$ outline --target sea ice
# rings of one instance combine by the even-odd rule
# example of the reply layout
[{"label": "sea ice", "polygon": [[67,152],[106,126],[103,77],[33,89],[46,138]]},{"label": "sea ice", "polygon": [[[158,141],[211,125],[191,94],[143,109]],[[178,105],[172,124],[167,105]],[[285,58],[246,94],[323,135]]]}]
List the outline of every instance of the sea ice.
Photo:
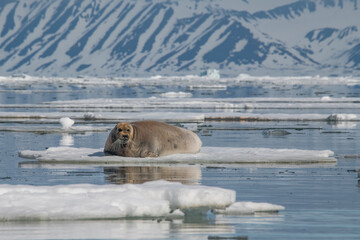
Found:
[{"label": "sea ice", "polygon": [[[360,121],[360,114],[297,114],[275,113],[252,113],[231,111],[231,104],[228,103],[229,111],[223,112],[169,112],[162,111],[150,112],[146,111],[132,112],[104,112],[92,114],[90,119],[89,114],[85,114],[81,112],[75,112],[68,113],[71,118],[89,120],[103,120],[126,121],[132,121],[149,119],[154,120],[172,122],[197,122],[217,120],[230,121],[240,120],[245,121],[330,121]],[[34,118],[40,122],[52,122],[63,114],[62,112],[0,112],[0,118],[4,121],[10,121],[13,117],[18,121],[27,121]],[[179,109],[188,107],[180,106],[176,107],[173,107]],[[190,107],[195,109],[195,106]],[[68,130],[74,129],[73,128],[67,129]],[[81,111],[81,108],[77,110]]]},{"label": "sea ice", "polygon": [[74,120],[73,120],[68,117],[61,117],[59,121],[62,126],[63,129],[70,129],[73,124],[74,124]]},{"label": "sea ice", "polygon": [[35,159],[40,162],[79,163],[100,163],[137,164],[166,164],[170,163],[175,164],[212,164],[257,163],[321,163],[336,162],[333,151],[328,150],[311,150],[289,149],[252,148],[209,147],[202,147],[200,153],[196,154],[177,154],[155,158],[135,158],[115,156],[104,156],[102,148],[95,149],[91,148],[53,147],[52,147],[42,151],[23,150],[18,153],[20,157],[31,159]]},{"label": "sea ice", "polygon": [[277,212],[286,208],[282,207],[284,206],[267,203],[246,202],[235,202],[235,203],[231,205],[225,209],[217,209],[213,212],[229,215],[244,215],[257,213],[264,212]]},{"label": "sea ice", "polygon": [[[358,106],[359,98],[273,98],[254,97],[250,98],[191,98],[191,93],[185,92],[168,92],[159,95],[163,97],[133,98],[114,98],[110,99],[102,98],[74,100],[46,102],[38,104],[10,104],[0,105],[1,107],[22,108],[41,108],[74,110],[74,112],[81,111],[87,111],[90,109],[103,112],[108,111],[108,109],[129,109],[129,105],[132,110],[157,109],[206,109],[217,110],[221,109],[228,110],[259,109],[349,109],[358,110]],[[217,85],[206,84],[202,85],[196,85],[192,84],[191,88],[213,88]],[[84,113],[84,118],[92,119],[97,116],[90,113]]]},{"label": "sea ice", "polygon": [[210,84],[216,83],[220,81],[228,86],[237,85],[251,81],[254,84],[263,85],[297,85],[295,84],[304,85],[357,85],[360,83],[360,79],[351,76],[339,77],[304,76],[253,76],[245,74],[240,74],[236,77],[232,78],[220,78],[219,70],[209,70],[202,76],[189,75],[187,76],[163,76],[159,75],[151,77],[141,78],[132,78],[96,77],[88,76],[85,78],[63,77],[41,77],[25,75],[16,76],[0,76],[0,84],[5,85],[25,85],[42,83],[61,84],[106,85],[128,86],[129,85],[151,85],[176,86],[183,85],[187,83],[196,84],[201,84],[207,82]]},{"label": "sea ice", "polygon": [[331,114],[327,119],[327,121],[331,121],[335,122],[340,121],[354,121],[358,120],[358,118],[356,114]]},{"label": "sea ice", "polygon": [[184,213],[180,210],[184,209],[188,212],[195,208],[222,209],[234,203],[235,199],[235,191],[221,188],[198,185],[187,185],[159,180],[142,184],[106,185],[75,184],[71,185],[41,186],[19,185],[0,185],[0,220],[4,221],[15,220],[49,220],[94,219],[111,219],[135,217],[183,217]]},{"label": "sea ice", "polygon": [[181,92],[168,92],[160,94],[161,97],[170,98],[182,98],[191,97],[192,95],[191,93]]}]

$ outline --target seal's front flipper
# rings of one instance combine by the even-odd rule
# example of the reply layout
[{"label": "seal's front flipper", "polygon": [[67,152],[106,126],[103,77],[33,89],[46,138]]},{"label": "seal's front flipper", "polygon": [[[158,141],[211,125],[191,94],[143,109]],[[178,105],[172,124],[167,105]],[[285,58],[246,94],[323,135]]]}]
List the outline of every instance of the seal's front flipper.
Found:
[{"label": "seal's front flipper", "polygon": [[150,151],[148,151],[141,153],[141,156],[139,157],[159,157],[159,155],[155,153]]}]

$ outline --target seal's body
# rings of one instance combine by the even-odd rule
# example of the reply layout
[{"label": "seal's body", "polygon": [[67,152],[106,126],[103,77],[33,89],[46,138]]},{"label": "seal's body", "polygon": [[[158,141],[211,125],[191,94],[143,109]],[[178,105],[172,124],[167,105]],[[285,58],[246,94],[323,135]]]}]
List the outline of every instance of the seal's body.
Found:
[{"label": "seal's body", "polygon": [[180,153],[196,153],[200,151],[202,143],[198,136],[194,133],[188,130],[173,126],[162,122],[152,121],[139,121],[130,123],[122,122],[117,124],[110,133],[104,148],[104,153],[107,155],[117,155],[127,157],[154,157],[163,156]]}]

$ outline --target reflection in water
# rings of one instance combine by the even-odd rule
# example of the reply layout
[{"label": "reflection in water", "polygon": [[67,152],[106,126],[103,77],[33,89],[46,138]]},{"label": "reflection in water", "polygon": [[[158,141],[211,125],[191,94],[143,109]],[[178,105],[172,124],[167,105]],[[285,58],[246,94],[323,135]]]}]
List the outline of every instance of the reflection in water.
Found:
[{"label": "reflection in water", "polygon": [[183,239],[204,238],[204,235],[218,235],[225,234],[227,235],[235,233],[234,227],[229,225],[217,224],[202,225],[196,224],[185,224],[182,219],[166,220],[161,220],[157,219],[145,220],[140,219],[138,220],[123,220],[101,221],[94,220],[92,221],[55,221],[33,222],[0,222],[1,239],[13,240],[22,239],[99,239],[174,239]]},{"label": "reflection in water", "polygon": [[67,133],[63,133],[62,136],[61,140],[60,141],[60,146],[70,146],[74,145],[74,138],[72,137],[73,136]]},{"label": "reflection in water", "polygon": [[337,129],[353,129],[357,127],[357,124],[355,122],[343,121],[338,121],[334,122],[328,122],[328,123],[332,128]]},{"label": "reflection in water", "polygon": [[200,166],[165,166],[167,167],[159,166],[123,166],[121,167],[104,167],[104,172],[106,181],[117,184],[121,184],[130,183],[139,184],[150,181],[161,180],[159,179],[175,182],[180,182],[184,184],[198,184],[201,179],[201,170]]},{"label": "reflection in water", "polygon": [[280,223],[285,221],[285,216],[277,213],[257,213],[254,215],[232,216],[226,215],[222,215],[220,214],[216,215],[216,223],[219,224],[231,224],[229,223],[236,224],[237,224],[243,227],[241,228],[249,227],[251,226],[255,228],[264,228],[264,225],[268,225],[268,229],[275,227],[276,224]]}]

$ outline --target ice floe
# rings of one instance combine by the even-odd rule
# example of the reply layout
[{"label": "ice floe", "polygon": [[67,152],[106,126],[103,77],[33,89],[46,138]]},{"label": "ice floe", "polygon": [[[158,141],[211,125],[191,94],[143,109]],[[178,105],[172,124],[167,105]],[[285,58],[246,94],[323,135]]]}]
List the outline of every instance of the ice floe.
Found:
[{"label": "ice floe", "polygon": [[70,129],[71,127],[71,126],[76,122],[68,117],[61,117],[59,121],[62,126],[63,129]]},{"label": "ice floe", "polygon": [[247,98],[189,98],[192,93],[182,92],[168,92],[160,94],[163,97],[135,98],[101,98],[74,100],[68,100],[47,102],[36,104],[4,104],[0,105],[3,108],[10,108],[14,109],[19,108],[60,109],[77,111],[80,110],[86,110],[90,111],[111,109],[122,110],[126,110],[161,109],[214,109],[219,110],[223,109],[228,110],[255,109],[345,109],[359,109],[360,98],[272,98],[263,98],[259,97]]},{"label": "ice floe", "polygon": [[111,185],[76,184],[48,186],[14,185],[0,184],[0,221],[28,221],[51,220],[65,220],[108,219],[160,217],[175,218],[183,218],[187,215],[204,214],[209,210],[216,214],[233,215],[254,214],[260,212],[276,212],[286,209],[282,206],[266,203],[242,202],[235,202],[236,196],[235,191],[223,188],[198,185],[186,185],[176,182],[170,182],[161,180],[137,184]]},{"label": "ice floe", "polygon": [[237,202],[224,209],[217,209],[216,208],[215,213],[221,213],[227,215],[245,215],[258,213],[267,212],[267,213],[272,212],[277,212],[286,208],[282,207],[284,206],[267,203],[247,202]]},{"label": "ice floe", "polygon": [[[94,112],[91,119],[88,118],[89,113],[75,112],[70,112],[66,115],[77,121],[98,122],[115,122],[126,121],[149,120],[154,120],[177,123],[179,123],[213,121],[320,121],[336,123],[337,122],[356,122],[360,121],[360,114],[321,114],[311,113],[307,114],[269,113],[258,113],[236,112],[202,112],[198,113],[194,112],[170,112],[158,111],[154,112]],[[62,112],[0,112],[0,118],[2,122],[13,122],[20,123],[24,122],[41,123],[54,123],[58,122],[58,119],[63,117],[64,113]],[[66,129],[62,129],[62,131],[73,131],[77,130],[81,131],[81,126],[76,126]]]},{"label": "ice floe", "polygon": [[358,120],[358,116],[355,114],[332,114],[326,119],[329,121],[353,121]]},{"label": "ice floe", "polygon": [[89,219],[111,219],[141,217],[184,217],[183,209],[206,208],[211,209],[224,208],[234,203],[236,195],[235,191],[221,188],[198,185],[186,185],[159,180],[142,184],[106,185],[75,184],[71,185],[41,186],[19,185],[0,185],[0,220],[4,221],[15,220],[66,220]]},{"label": "ice floe", "polygon": [[117,156],[104,156],[102,148],[95,149],[91,148],[53,147],[42,151],[23,150],[19,152],[19,156],[25,158],[34,159],[40,162],[67,163],[90,163],[107,164],[111,163],[126,164],[187,164],[218,164],[269,163],[285,163],[296,164],[319,163],[325,163],[336,162],[333,151],[327,150],[311,150],[289,149],[252,148],[207,147],[202,147],[200,153],[196,154],[177,154],[155,158],[133,158]]},{"label": "ice floe", "polygon": [[[45,124],[37,124],[39,123],[43,123],[48,121],[40,121],[33,125],[32,124],[19,126],[0,126],[0,131],[7,132],[21,132],[36,133],[40,134],[53,133],[60,133],[64,134],[69,133],[67,134],[76,133],[101,132],[106,132],[112,129],[113,126],[109,127],[110,126],[90,126],[92,125],[84,126],[86,125],[78,126],[72,126],[71,128],[67,129],[63,129],[62,127],[48,126]],[[16,122],[29,122],[29,120],[24,119]],[[48,122],[53,122],[54,121],[50,121]]]},{"label": "ice floe", "polygon": [[192,95],[191,93],[183,92],[168,92],[160,94],[161,97],[170,98],[182,98],[191,97]]},{"label": "ice floe", "polygon": [[[71,112],[65,113],[68,117],[77,121],[80,120],[91,122],[89,121],[123,121],[146,120],[150,119],[155,120],[173,122],[203,122],[205,117],[203,113],[179,112],[168,112],[158,111],[156,112],[98,112],[91,114],[91,119],[89,119],[89,113],[77,112]],[[0,112],[0,119],[4,122],[15,122],[19,123],[24,122],[45,123],[54,123],[58,122],[60,118],[64,117],[64,112]],[[76,128],[72,127],[69,131]]]},{"label": "ice floe", "polygon": [[353,85],[360,83],[360,79],[352,76],[335,77],[309,76],[253,76],[246,74],[239,74],[237,77],[229,78],[220,77],[219,71],[215,70],[210,70],[201,76],[192,75],[182,76],[163,76],[159,75],[148,78],[134,78],[126,77],[122,78],[108,77],[94,77],[90,76],[68,77],[41,77],[25,75],[25,74],[9,76],[0,76],[0,84],[7,85],[41,84],[49,83],[54,84],[67,84],[90,85],[119,85],[123,86],[134,85],[154,85],[177,86],[181,85],[185,86],[193,84],[206,83],[210,84],[221,83],[228,85],[237,85],[249,82],[261,85],[271,84],[292,85],[296,84],[305,85],[336,85],[340,84]]}]

